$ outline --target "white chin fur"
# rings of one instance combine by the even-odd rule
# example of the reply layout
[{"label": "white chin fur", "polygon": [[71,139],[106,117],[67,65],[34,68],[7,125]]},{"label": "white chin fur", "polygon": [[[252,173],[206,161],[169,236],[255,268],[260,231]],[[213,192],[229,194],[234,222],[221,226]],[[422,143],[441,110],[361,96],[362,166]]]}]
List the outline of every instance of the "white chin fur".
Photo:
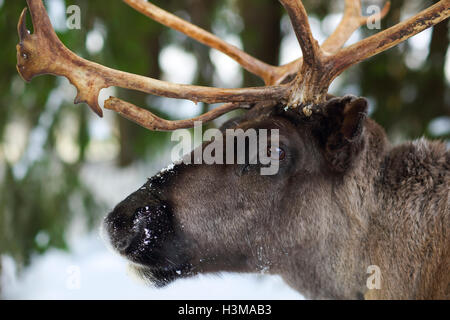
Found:
[{"label": "white chin fur", "polygon": [[130,277],[131,278],[138,283],[143,284],[147,286],[154,287],[156,287],[156,280],[152,273],[150,269],[147,268],[133,263],[129,263],[127,267],[127,273]]}]

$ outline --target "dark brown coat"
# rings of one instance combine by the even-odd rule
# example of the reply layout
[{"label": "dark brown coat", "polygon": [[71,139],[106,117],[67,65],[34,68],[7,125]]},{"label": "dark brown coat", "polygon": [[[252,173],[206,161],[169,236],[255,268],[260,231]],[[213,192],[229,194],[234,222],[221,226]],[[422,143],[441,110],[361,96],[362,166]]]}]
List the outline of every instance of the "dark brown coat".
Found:
[{"label": "dark brown coat", "polygon": [[[307,118],[278,105],[256,108],[240,118],[227,123],[224,127],[280,129],[280,145],[287,154],[275,176],[260,176],[257,165],[179,165],[155,177],[116,207],[105,221],[105,229],[114,247],[132,262],[137,272],[158,285],[163,285],[177,278],[220,271],[259,272],[281,275],[290,285],[308,298],[331,299],[385,298],[390,299],[450,299],[450,214],[449,209],[450,155],[443,142],[432,142],[422,139],[394,147],[390,145],[382,128],[366,117],[368,105],[364,99],[345,97],[329,100],[323,108],[324,112]],[[370,265],[377,265],[381,272],[381,288],[369,290],[366,284],[370,275],[366,272]]]}]

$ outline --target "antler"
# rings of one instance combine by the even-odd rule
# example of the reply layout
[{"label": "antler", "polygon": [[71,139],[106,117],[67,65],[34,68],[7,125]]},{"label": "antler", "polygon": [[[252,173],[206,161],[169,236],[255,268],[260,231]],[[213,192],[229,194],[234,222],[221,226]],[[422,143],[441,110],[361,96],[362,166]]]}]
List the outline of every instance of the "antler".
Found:
[{"label": "antler", "polygon": [[272,83],[271,79],[275,77],[276,67],[261,61],[254,57],[249,55],[238,48],[226,42],[214,35],[158,7],[153,4],[143,0],[122,0],[127,4],[150,18],[168,27],[178,31],[198,41],[227,55],[236,61],[245,69],[263,79],[267,85]]},{"label": "antler", "polygon": [[[388,1],[380,12],[369,16],[363,16],[361,9],[361,0],[345,0],[345,8],[344,15],[338,26],[330,36],[321,46],[322,50],[330,54],[334,54],[341,49],[354,32],[362,26],[371,21],[377,21],[382,19],[386,16],[390,9],[390,2]],[[298,73],[303,63],[303,58],[298,59],[285,65],[279,67],[277,71],[280,75],[273,84],[281,83],[287,76]]]},{"label": "antler", "polygon": [[17,68],[19,73],[26,81],[30,81],[34,76],[45,74],[52,74],[66,77],[79,91],[74,103],[86,102],[99,116],[103,115],[98,103],[98,96],[101,89],[114,86],[135,90],[166,97],[191,100],[195,102],[217,103],[222,102],[253,103],[268,100],[280,100],[285,96],[286,86],[272,86],[253,88],[227,89],[175,84],[111,69],[84,59],[76,55],[64,46],[55,34],[41,0],[27,0],[32,17],[35,32],[31,35],[26,28],[26,8],[21,15],[18,27],[20,42],[17,47],[18,55],[18,61]]},{"label": "antler", "polygon": [[340,51],[335,55],[333,60],[334,64],[332,73],[333,79],[349,67],[391,48],[413,36],[433,26],[450,17],[450,0],[442,0],[434,5],[407,20],[396,25],[375,35],[360,41],[353,45]]},{"label": "antler", "polygon": [[[338,50],[346,37],[340,38],[336,32],[327,41],[322,48],[319,47],[311,32],[306,12],[300,0],[280,0],[288,12],[302,50],[304,59],[302,66],[293,83],[288,100],[288,107],[297,107],[301,105],[307,105],[303,110],[305,114],[311,114],[311,105],[318,105],[325,100],[329,86],[335,78],[350,66],[388,49],[418,33],[444,20],[450,16],[450,0],[442,0],[406,21],[359,42],[347,48]],[[363,21],[359,13],[355,13],[360,9],[360,1],[347,0],[347,12],[338,29],[347,34]],[[325,48],[332,52],[327,52]],[[385,7],[384,11],[389,9]]]},{"label": "antler", "polygon": [[328,39],[321,46],[322,50],[330,54],[336,53],[339,49],[343,47],[346,42],[354,32],[362,26],[367,24],[372,21],[377,21],[382,19],[386,16],[390,9],[390,2],[388,1],[380,12],[370,16],[362,16],[361,1],[359,0],[345,0],[345,8],[344,15],[340,23],[336,29]]},{"label": "antler", "polygon": [[[244,105],[267,101],[286,103],[290,107],[306,106],[303,110],[306,115],[312,114],[310,105],[319,104],[325,100],[328,88],[333,79],[350,66],[385,50],[429,27],[449,17],[450,0],[443,0],[404,22],[344,49],[342,47],[354,31],[367,22],[384,17],[389,9],[389,2],[379,14],[366,17],[362,16],[360,0],[347,0],[343,19],[333,34],[320,47],[312,35],[306,11],[300,0],[280,0],[286,9],[290,17],[303,53],[303,57],[283,66],[271,66],[251,56],[208,32],[161,9],[143,0],[123,0],[129,5],[149,17],[229,56],[239,63],[246,70],[262,78],[266,82],[266,87],[231,89],[227,89],[175,84],[111,69],[84,59],[76,55],[63,45],[56,35],[41,0],[27,0],[34,26],[35,34],[30,34],[26,27],[26,9],[22,12],[18,27],[20,42],[17,46],[18,72],[28,82],[36,75],[49,74],[64,76],[76,87],[78,92],[75,103],[86,102],[100,117],[103,113],[98,104],[98,95],[101,89],[111,86],[116,86],[161,96],[210,103],[229,102],[194,119],[174,121],[168,121],[160,118],[148,111],[116,98],[112,97],[105,102],[105,108],[113,110],[151,130],[169,130],[192,127],[195,121],[209,121]],[[290,83],[281,85],[291,75],[296,76]]]}]

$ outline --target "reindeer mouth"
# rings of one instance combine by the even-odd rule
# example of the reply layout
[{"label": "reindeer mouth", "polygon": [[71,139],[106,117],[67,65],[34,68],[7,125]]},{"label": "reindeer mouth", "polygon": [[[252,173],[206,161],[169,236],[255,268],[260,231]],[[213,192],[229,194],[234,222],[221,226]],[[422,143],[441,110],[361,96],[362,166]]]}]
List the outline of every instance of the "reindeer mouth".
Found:
[{"label": "reindeer mouth", "polygon": [[185,264],[177,266],[168,266],[157,268],[137,264],[133,263],[130,263],[128,268],[131,275],[139,281],[144,282],[145,284],[154,286],[158,288],[162,288],[177,279],[189,276],[193,273],[191,271],[191,267],[189,264]]}]

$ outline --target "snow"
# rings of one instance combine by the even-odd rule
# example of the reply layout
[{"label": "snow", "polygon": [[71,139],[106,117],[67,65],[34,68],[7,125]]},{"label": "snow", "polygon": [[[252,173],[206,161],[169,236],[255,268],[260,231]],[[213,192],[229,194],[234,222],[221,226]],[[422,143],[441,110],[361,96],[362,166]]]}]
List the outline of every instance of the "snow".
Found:
[{"label": "snow", "polygon": [[302,299],[301,295],[286,285],[279,276],[274,276],[254,274],[240,274],[224,273],[220,275],[203,275],[188,279],[181,279],[164,288],[154,288],[139,282],[127,273],[127,264],[125,260],[109,251],[97,233],[91,233],[78,238],[71,246],[70,252],[53,249],[42,256],[34,256],[33,263],[18,276],[13,272],[12,261],[9,257],[2,256],[5,272],[2,276],[3,298],[10,299],[76,299],[154,299],[158,300],[171,299],[282,299]]}]

